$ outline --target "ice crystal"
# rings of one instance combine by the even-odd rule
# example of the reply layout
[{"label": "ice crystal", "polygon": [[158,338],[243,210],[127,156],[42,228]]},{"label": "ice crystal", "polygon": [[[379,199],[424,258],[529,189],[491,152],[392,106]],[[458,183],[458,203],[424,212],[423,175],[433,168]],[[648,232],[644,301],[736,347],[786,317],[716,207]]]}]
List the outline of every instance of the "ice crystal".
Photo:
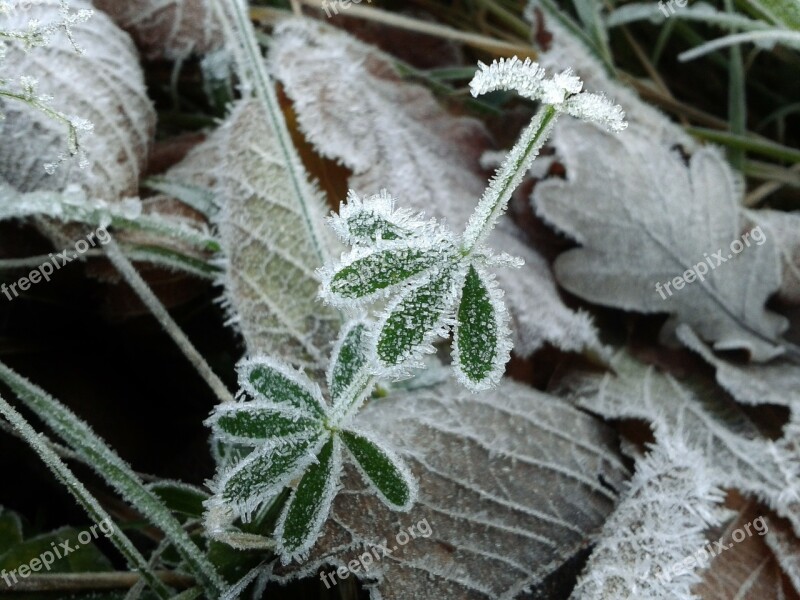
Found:
[{"label": "ice crystal", "polygon": [[495,256],[485,241],[506,209],[508,202],[547,138],[561,112],[598,122],[615,132],[625,128],[622,110],[600,95],[583,93],[581,81],[568,70],[547,79],[541,67],[529,60],[522,62],[515,58],[481,66],[471,83],[472,95],[510,89],[543,104],[492,179],[460,237],[444,226],[397,208],[387,191],[363,200],[353,192],[330,222],[336,234],[353,248],[320,271],[322,299],[339,308],[364,305],[379,300],[388,300],[379,315],[373,337],[373,359],[380,373],[397,377],[406,376],[410,368],[420,366],[423,356],[434,351],[432,343],[454,331],[454,368],[459,380],[474,392],[496,386],[510,356],[511,343],[510,318],[502,299],[503,294],[485,268],[492,266],[521,266],[522,261],[505,255]]},{"label": "ice crystal", "polygon": [[241,389],[253,399],[220,406],[207,421],[217,441],[252,448],[251,453],[231,466],[222,469],[213,485],[214,495],[207,503],[206,525],[212,535],[223,539],[233,519],[251,520],[254,511],[288,487],[294,487],[279,516],[274,535],[276,548],[284,564],[307,555],[322,530],[340,486],[345,448],[363,478],[389,508],[404,511],[410,509],[416,497],[416,483],[401,459],[368,434],[352,428],[352,419],[373,388],[365,342],[368,326],[364,321],[354,320],[343,330],[334,350],[327,376],[331,403],[326,402],[319,386],[302,373],[279,361],[266,357],[258,357],[242,362],[239,369]]}]

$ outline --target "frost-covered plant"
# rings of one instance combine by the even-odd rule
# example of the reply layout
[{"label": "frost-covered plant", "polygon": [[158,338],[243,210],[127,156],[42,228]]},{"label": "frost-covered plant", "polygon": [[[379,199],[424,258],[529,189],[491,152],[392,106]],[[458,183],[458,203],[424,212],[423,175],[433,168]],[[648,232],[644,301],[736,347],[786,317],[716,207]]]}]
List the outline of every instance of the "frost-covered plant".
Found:
[{"label": "frost-covered plant", "polygon": [[[6,79],[0,70],[0,98],[5,98],[26,104],[43,113],[53,120],[63,123],[67,129],[67,151],[61,154],[55,162],[45,164],[45,170],[52,174],[60,163],[70,157],[78,157],[80,168],[84,168],[89,164],[82,151],[81,136],[92,131],[92,124],[81,117],[68,115],[52,107],[53,98],[37,91],[37,80],[30,76],[23,76],[14,81]],[[16,44],[27,52],[46,45],[55,34],[61,30],[68,39],[77,53],[81,54],[85,51],[74,40],[72,30],[73,25],[87,21],[92,15],[92,10],[88,9],[72,10],[66,0],[61,0],[60,5],[59,18],[49,23],[42,23],[35,19],[30,19],[25,30],[9,30],[0,24],[0,69],[6,56],[7,44]],[[0,2],[0,20],[18,8],[6,2]],[[5,118],[0,105],[0,120]]]},{"label": "frost-covered plant", "polygon": [[455,330],[455,367],[459,380],[475,392],[498,383],[511,349],[508,315],[489,267],[501,265],[521,266],[521,260],[495,254],[484,244],[487,236],[502,215],[513,192],[543,144],[558,115],[563,112],[598,122],[617,132],[625,127],[621,109],[599,95],[581,93],[582,83],[568,71],[545,80],[544,71],[532,62],[513,59],[482,67],[471,84],[475,95],[499,89],[513,89],[544,104],[489,186],[462,236],[456,236],[440,223],[396,206],[395,201],[386,191],[364,199],[352,191],[338,213],[329,219],[331,227],[341,240],[354,248],[337,263],[322,268],[321,296],[335,306],[354,312],[371,300],[388,299],[387,307],[376,323],[356,316],[343,327],[327,370],[328,402],[316,382],[282,362],[263,355],[241,363],[238,402],[221,405],[208,421],[216,440],[224,445],[249,449],[244,458],[222,468],[212,486],[215,495],[207,502],[206,527],[216,538],[234,541],[230,526],[235,518],[251,522],[256,511],[274,501],[285,488],[294,487],[274,527],[274,547],[284,563],[306,556],[321,532],[338,489],[343,467],[343,448],[347,450],[359,472],[388,508],[405,511],[415,502],[416,484],[407,467],[394,453],[364,433],[351,429],[351,422],[374,388],[376,376],[401,374],[409,367],[418,365],[436,337],[445,337],[452,325]]},{"label": "frost-covered plant", "polygon": [[378,300],[386,300],[385,307],[379,314],[371,343],[371,357],[381,375],[404,376],[410,368],[421,366],[421,356],[433,351],[432,342],[454,331],[454,369],[459,380],[473,392],[490,388],[500,380],[511,349],[508,313],[490,267],[500,266],[522,267],[522,261],[504,254],[496,255],[484,242],[505,211],[510,198],[547,139],[560,113],[599,123],[615,132],[626,127],[622,110],[602,95],[582,92],[582,82],[568,70],[548,79],[538,64],[513,58],[494,62],[491,66],[482,65],[470,85],[474,96],[498,90],[514,90],[526,98],[543,104],[494,176],[461,235],[454,234],[443,225],[396,207],[394,199],[386,192],[364,199],[351,191],[348,201],[330,221],[334,232],[353,249],[321,270],[323,299],[337,308],[362,310],[364,306]]},{"label": "frost-covered plant", "polygon": [[[392,509],[404,511],[410,509],[416,498],[416,482],[401,459],[368,434],[352,428],[352,420],[375,385],[365,350],[368,322],[354,321],[345,328],[333,351],[327,374],[327,386],[330,402],[325,399],[319,386],[302,373],[270,357],[258,357],[243,362],[239,369],[241,390],[240,401],[221,405],[207,422],[219,442],[252,448],[252,452],[232,467],[221,472],[213,487],[215,494],[207,504],[213,522],[214,513],[231,511],[245,521],[250,520],[256,508],[271,500],[294,481],[299,481],[282,510],[275,529],[276,549],[285,563],[296,557],[303,557],[315,542],[327,518],[339,486],[343,465],[343,448],[347,451],[364,479],[384,503]],[[253,399],[243,399],[244,393]]]}]

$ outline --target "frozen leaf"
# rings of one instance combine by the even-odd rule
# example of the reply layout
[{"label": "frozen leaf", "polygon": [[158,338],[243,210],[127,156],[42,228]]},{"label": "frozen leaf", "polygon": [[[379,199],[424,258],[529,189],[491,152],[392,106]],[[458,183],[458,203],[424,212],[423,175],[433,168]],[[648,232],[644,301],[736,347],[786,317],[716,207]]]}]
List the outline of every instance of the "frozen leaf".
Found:
[{"label": "frozen leaf", "polygon": [[325,363],[327,349],[334,339],[339,322],[339,314],[316,301],[320,281],[315,271],[325,260],[328,251],[323,222],[326,210],[320,197],[315,195],[313,206],[298,203],[293,181],[289,174],[285,156],[257,102],[247,101],[237,105],[222,126],[205,144],[216,149],[218,158],[216,174],[220,210],[216,218],[224,257],[226,302],[230,310],[231,322],[238,324],[251,354],[263,353],[282,358],[297,366],[319,366]]},{"label": "frozen leaf", "polygon": [[212,509],[223,504],[234,510],[235,514],[245,522],[249,521],[255,509],[284,489],[315,460],[315,456],[327,440],[326,436],[318,435],[283,445],[278,448],[266,444],[257,449],[230,469],[222,472],[212,486],[215,496],[207,502],[207,508]]},{"label": "frozen leaf", "polygon": [[[401,459],[361,433],[350,431],[354,417],[375,386],[371,366],[366,356],[369,322],[355,319],[344,327],[334,348],[327,375],[332,396],[332,407],[323,401],[319,387],[287,365],[268,358],[259,358],[243,361],[240,366],[240,398],[245,392],[256,399],[220,405],[206,422],[212,429],[216,443],[236,444],[255,447],[250,454],[219,462],[217,480],[212,486],[216,495],[206,503],[205,526],[213,537],[240,548],[276,548],[284,564],[294,559],[302,559],[315,542],[327,517],[342,474],[341,435],[345,440],[364,477],[374,485],[378,497],[390,507],[407,510],[414,501],[415,482]],[[298,479],[297,485],[279,517],[273,540],[237,530],[233,523],[238,517],[247,522],[255,508],[264,505]]]},{"label": "frozen leaf", "polygon": [[702,581],[693,588],[696,597],[705,600],[728,600],[735,599],[750,600],[798,600],[799,596],[787,579],[782,576],[780,565],[771,551],[764,533],[767,523],[762,509],[754,502],[736,499],[736,515],[724,528],[714,532],[714,542],[709,546],[717,551],[717,556],[712,557],[710,566],[702,573]]},{"label": "frozen leaf", "polygon": [[278,521],[276,528],[276,537],[279,541],[278,548],[284,563],[288,563],[292,558],[302,559],[308,552],[316,540],[329,513],[331,504],[337,491],[342,469],[341,444],[337,436],[332,436],[319,452],[316,463],[309,467],[290,497]]},{"label": "frozen leaf", "polygon": [[443,338],[449,336],[449,328],[453,323],[451,313],[456,302],[459,289],[463,282],[463,275],[452,269],[446,269],[440,273],[433,272],[419,285],[399,293],[388,305],[376,325],[375,356],[378,366],[390,373],[402,375],[406,369],[419,366],[423,355],[434,352],[432,342],[438,338]]},{"label": "frozen leaf", "polygon": [[357,472],[347,468],[344,482],[348,493],[338,496],[319,540],[305,563],[286,567],[274,565],[271,577],[279,581],[317,575],[319,568],[345,565],[360,557],[367,566],[354,573],[375,596],[387,600],[427,600],[431,598],[510,599],[544,578],[591,541],[612,509],[617,496],[610,489],[620,489],[627,472],[614,448],[615,436],[609,428],[558,399],[507,380],[495,391],[473,396],[452,380],[444,385],[371,403],[359,416],[354,426],[369,432],[403,457],[420,483],[418,501],[407,514],[390,510],[367,488],[360,486]]},{"label": "frozen leaf", "polygon": [[365,378],[369,376],[368,345],[368,323],[361,320],[350,321],[348,329],[341,333],[339,341],[332,351],[332,355],[327,375],[328,388],[331,399],[334,403],[345,400],[365,384]]},{"label": "frozen leaf", "polygon": [[[488,143],[488,134],[478,121],[449,115],[426,88],[404,82],[388,56],[342,32],[313,21],[288,20],[276,27],[276,43],[271,46],[269,62],[295,106],[301,131],[322,155],[341,162],[353,172],[348,185],[359,193],[372,194],[386,187],[406,206],[448,223],[453,231],[462,230],[486,184],[477,159]],[[498,283],[505,292],[512,320],[515,351],[526,357],[547,342],[572,351],[601,347],[589,316],[568,310],[559,297],[546,261],[519,240],[517,228],[505,221],[489,236],[488,245],[497,251],[523,257],[526,264],[521,271],[498,271]]]},{"label": "frozen leaf", "polygon": [[131,33],[146,57],[151,59],[164,58],[175,60],[183,59],[192,54],[205,54],[221,47],[223,43],[223,35],[221,26],[215,14],[212,0],[93,0],[96,6],[110,15],[119,26]]},{"label": "frozen leaf", "polygon": [[779,514],[791,521],[796,532],[800,532],[800,463],[795,434],[787,432],[785,439],[775,442],[761,435],[748,419],[711,389],[699,390],[683,384],[669,375],[658,372],[654,367],[641,364],[620,350],[613,358],[611,365],[616,374],[604,374],[572,372],[561,383],[561,388],[578,406],[611,419],[632,418],[650,422],[657,441],[668,436],[681,438],[687,447],[702,453],[706,461],[708,482],[729,489],[735,489],[765,501]]},{"label": "frozen leaf", "polygon": [[342,308],[352,306],[353,302],[364,303],[385,297],[411,279],[425,274],[455,253],[454,243],[445,236],[439,235],[432,239],[414,240],[378,243],[374,248],[357,247],[348,254],[343,255],[341,262],[332,267],[321,270],[322,284],[320,295],[333,305]]},{"label": "frozen leaf", "polygon": [[433,232],[436,223],[430,221],[426,222],[420,215],[416,215],[408,209],[396,208],[396,200],[390,196],[386,190],[367,198],[362,199],[352,189],[348,194],[347,201],[340,204],[340,210],[329,218],[329,225],[343,243],[351,246],[364,245],[381,240],[395,240],[413,237],[420,237],[427,232]]},{"label": "frozen leaf", "polygon": [[648,454],[636,461],[636,474],[628,484],[619,504],[605,524],[601,536],[571,597],[575,600],[615,600],[625,598],[645,598],[653,600],[697,600],[690,590],[700,580],[699,573],[704,565],[695,562],[685,567],[682,562],[708,543],[703,531],[710,526],[718,525],[723,514],[720,508],[724,496],[707,475],[704,458],[701,453],[686,446],[680,438],[667,436],[650,448]]},{"label": "frozen leaf", "polygon": [[795,412],[800,413],[800,366],[786,359],[778,358],[764,364],[740,364],[725,360],[716,355],[688,326],[683,325],[678,328],[676,332],[681,342],[715,368],[717,382],[738,401],[750,405],[770,404],[793,407]]},{"label": "frozen leaf", "polygon": [[[44,190],[60,191],[70,184],[80,185],[90,199],[99,198],[109,202],[116,202],[127,196],[137,196],[139,179],[145,164],[155,125],[155,111],[147,95],[138,56],[130,38],[102,13],[96,13],[90,20],[72,24],[72,37],[85,52],[78,53],[67,35],[54,35],[45,47],[28,52],[16,45],[7,45],[3,79],[16,79],[23,75],[37,78],[36,94],[55,98],[48,103],[64,113],[68,112],[93,125],[93,135],[83,137],[81,147],[89,166],[83,170],[76,164],[64,164],[49,175],[44,166],[58,161],[69,145],[64,124],[23,103],[0,100],[0,110],[6,117],[0,124],[1,137],[7,141],[0,150],[0,175],[21,192]],[[45,24],[59,18],[60,0],[42,0],[25,3],[4,18],[4,28],[23,30],[32,18]],[[82,0],[70,2],[74,9],[90,9],[90,4]]]},{"label": "frozen leaf", "polygon": [[792,531],[788,531],[779,520],[767,519],[768,529],[764,538],[764,542],[772,551],[778,563],[793,585],[795,593],[800,593],[800,541],[793,535]]},{"label": "frozen leaf", "polygon": [[341,436],[344,443],[355,461],[355,465],[366,482],[370,484],[382,500],[393,509],[404,511],[410,509],[416,499],[417,485],[413,477],[402,461],[389,450],[380,446],[376,441],[371,439],[365,434],[352,431],[342,431]]},{"label": "frozen leaf", "polygon": [[217,439],[226,443],[256,446],[268,443],[278,446],[318,433],[319,423],[317,419],[309,418],[306,413],[293,407],[257,401],[252,402],[230,403],[219,406],[206,424],[211,427],[214,435]]},{"label": "frozen leaf", "polygon": [[753,221],[762,226],[766,234],[766,239],[777,247],[783,266],[783,279],[777,296],[785,302],[794,305],[800,304],[800,212],[787,212],[771,210],[759,210],[757,211],[748,211],[747,216]]},{"label": "frozen leaf", "polygon": [[294,407],[302,414],[313,417],[319,417],[326,414],[326,404],[318,385],[308,379],[306,375],[293,369],[287,365],[269,357],[257,357],[241,362],[239,366],[239,380],[240,386],[255,398],[265,400],[271,403],[288,405]]},{"label": "frozen leaf", "polygon": [[492,387],[499,381],[510,355],[510,332],[508,328],[508,313],[502,302],[503,292],[498,287],[494,279],[470,265],[465,281],[456,317],[454,340],[454,366],[459,379],[468,380],[473,386]]},{"label": "frozen leaf", "polygon": [[[747,349],[755,360],[764,361],[785,351],[780,336],[789,323],[782,317],[765,309],[765,301],[780,286],[780,264],[773,245],[743,244],[740,239],[744,231],[734,175],[719,153],[710,147],[696,151],[687,167],[676,153],[652,140],[649,132],[635,127],[619,135],[610,135],[591,125],[574,122],[559,127],[553,141],[567,164],[568,180],[546,180],[535,187],[534,201],[537,212],[552,225],[574,238],[582,247],[561,254],[554,265],[558,282],[574,294],[593,302],[629,310],[672,313],[673,317],[667,324],[662,335],[669,336],[678,323],[687,323],[717,349]],[[741,247],[738,254],[730,247],[735,240]]]},{"label": "frozen leaf", "polygon": [[584,120],[595,121],[612,131],[622,131],[626,126],[622,109],[602,95],[582,92],[583,82],[569,69],[558,73],[551,79],[545,78],[545,70],[539,64],[527,59],[520,61],[517,57],[496,60],[489,66],[479,62],[480,70],[470,84],[472,94],[476,96],[498,90],[514,90],[523,97],[552,105],[560,112],[566,113]]}]

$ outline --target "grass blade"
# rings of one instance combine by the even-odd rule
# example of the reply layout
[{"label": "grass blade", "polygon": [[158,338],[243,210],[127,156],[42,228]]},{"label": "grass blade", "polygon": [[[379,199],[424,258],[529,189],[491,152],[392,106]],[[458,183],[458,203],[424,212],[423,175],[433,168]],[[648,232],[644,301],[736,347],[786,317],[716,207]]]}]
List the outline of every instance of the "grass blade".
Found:
[{"label": "grass blade", "polygon": [[[64,463],[49,446],[44,435],[36,432],[33,428],[4,398],[0,397],[0,413],[19,432],[61,483],[66,487],[95,523],[109,522],[113,523],[110,516]],[[114,522],[109,539],[126,559],[130,566],[138,571],[160,598],[169,599],[172,595],[169,590],[152,571],[147,561]]]},{"label": "grass blade", "polygon": [[[226,586],[211,563],[184,530],[179,522],[168,510],[154,492],[148,489],[133,471],[91,428],[68,409],[45,392],[0,362],[0,378],[17,396],[22,403],[34,413],[93,468],[102,478],[151,523],[162,531],[174,545],[197,580],[213,598]],[[56,455],[48,448],[49,453]]]}]

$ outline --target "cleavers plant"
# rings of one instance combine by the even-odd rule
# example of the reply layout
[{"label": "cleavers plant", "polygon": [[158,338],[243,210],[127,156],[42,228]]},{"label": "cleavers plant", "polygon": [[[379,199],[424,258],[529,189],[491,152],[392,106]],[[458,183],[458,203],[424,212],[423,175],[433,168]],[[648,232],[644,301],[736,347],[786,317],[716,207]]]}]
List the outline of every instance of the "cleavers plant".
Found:
[{"label": "cleavers plant", "polygon": [[[322,299],[353,317],[343,328],[327,369],[328,401],[319,386],[302,373],[269,357],[252,358],[240,364],[240,401],[221,405],[208,421],[218,442],[251,450],[242,459],[222,468],[213,485],[214,495],[208,502],[206,524],[210,534],[225,540],[225,525],[237,517],[249,522],[256,510],[274,501],[287,487],[294,487],[275,524],[273,546],[284,562],[305,556],[318,538],[339,487],[345,448],[364,479],[390,508],[407,511],[415,501],[417,484],[399,456],[353,426],[353,418],[373,390],[378,377],[396,378],[408,375],[409,369],[421,366],[422,355],[433,352],[432,342],[454,331],[453,364],[457,379],[474,392],[491,388],[499,382],[511,352],[509,316],[490,268],[501,266],[522,267],[522,260],[493,252],[485,241],[506,209],[511,196],[548,137],[561,112],[619,131],[626,127],[622,110],[600,94],[582,92],[582,82],[568,70],[549,79],[536,63],[515,58],[482,65],[470,85],[474,96],[498,90],[512,90],[542,105],[489,184],[461,236],[441,224],[399,207],[386,190],[364,199],[353,191],[328,222],[341,241],[353,248],[320,270]],[[362,315],[380,301],[372,319]]]}]

